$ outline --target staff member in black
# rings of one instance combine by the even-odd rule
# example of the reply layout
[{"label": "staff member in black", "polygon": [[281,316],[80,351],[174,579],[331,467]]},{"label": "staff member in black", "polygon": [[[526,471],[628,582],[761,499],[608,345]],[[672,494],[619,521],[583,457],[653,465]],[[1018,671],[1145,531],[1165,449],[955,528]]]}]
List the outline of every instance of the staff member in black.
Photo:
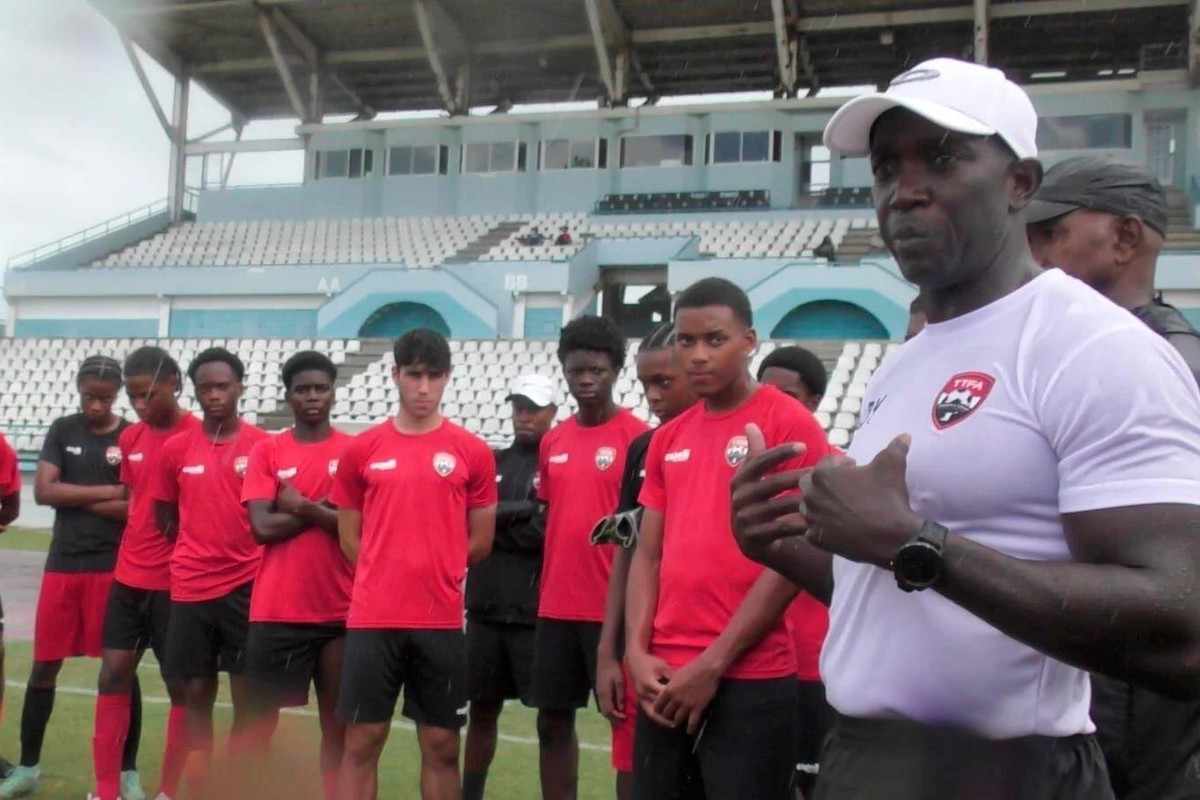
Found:
[{"label": "staff member in black", "polygon": [[464,800],[481,800],[497,741],[497,724],[505,699],[518,698],[529,707],[534,637],[543,550],[545,515],[537,500],[536,480],[540,440],[552,425],[557,411],[555,382],[546,376],[527,374],[515,379],[506,400],[512,404],[513,445],[496,453],[499,500],[493,548],[489,557],[469,571],[466,588],[469,718],[464,761]]},{"label": "staff member in black", "polygon": [[[1130,312],[1173,346],[1183,357],[1200,385],[1200,333],[1155,291],[1155,266],[1167,234],[1168,214],[1165,192],[1159,182],[1144,169],[1093,155],[1064,160],[1049,170],[1029,210],[1028,234],[1035,256],[1045,268],[1057,267],[1083,281]],[[1200,702],[1176,700],[1120,680],[1092,674],[1092,715],[1117,800],[1186,800],[1200,796]]]}]

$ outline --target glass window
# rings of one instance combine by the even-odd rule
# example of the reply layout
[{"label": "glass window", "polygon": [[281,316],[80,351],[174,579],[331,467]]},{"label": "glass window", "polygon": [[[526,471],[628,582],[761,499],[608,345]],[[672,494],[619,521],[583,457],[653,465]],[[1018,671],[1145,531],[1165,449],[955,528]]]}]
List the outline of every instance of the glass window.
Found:
[{"label": "glass window", "polygon": [[687,135],[674,135],[652,136],[630,136],[622,139],[621,167],[656,167],[690,165],[692,161],[692,137]]},{"label": "glass window", "polygon": [[1131,148],[1132,128],[1132,117],[1128,114],[1097,114],[1091,115],[1044,117],[1040,119],[1037,132],[1037,146],[1043,150],[1122,149]]},{"label": "glass window", "polygon": [[349,178],[356,178],[362,177],[363,171],[363,151],[360,149],[352,149],[349,153]]},{"label": "glass window", "polygon": [[387,175],[405,175],[412,174],[412,147],[401,146],[389,148]]},{"label": "glass window", "polygon": [[322,153],[322,160],[323,166],[322,177],[327,178],[347,177],[348,151],[340,150],[337,151],[326,151]]},{"label": "glass window", "polygon": [[412,157],[412,165],[411,174],[416,175],[431,175],[435,173],[437,165],[436,163],[435,146],[431,146],[411,147]]},{"label": "glass window", "polygon": [[464,146],[464,164],[463,171],[469,173],[485,173],[489,171],[490,157],[490,146],[486,144],[473,143]]},{"label": "glass window", "polygon": [[770,134],[766,131],[757,131],[742,133],[741,162],[764,162],[770,160]]},{"label": "glass window", "polygon": [[713,141],[712,163],[735,163],[740,161],[741,134],[737,132],[722,132],[714,134]]},{"label": "glass window", "polygon": [[570,167],[578,169],[590,169],[595,167],[595,160],[596,142],[592,139],[572,139],[570,143]]},{"label": "glass window", "polygon": [[514,171],[515,167],[515,148],[514,143],[502,142],[491,144],[491,160],[489,172],[505,172]]},{"label": "glass window", "polygon": [[571,141],[562,139],[544,141],[543,146],[543,170],[560,170],[569,168]]}]

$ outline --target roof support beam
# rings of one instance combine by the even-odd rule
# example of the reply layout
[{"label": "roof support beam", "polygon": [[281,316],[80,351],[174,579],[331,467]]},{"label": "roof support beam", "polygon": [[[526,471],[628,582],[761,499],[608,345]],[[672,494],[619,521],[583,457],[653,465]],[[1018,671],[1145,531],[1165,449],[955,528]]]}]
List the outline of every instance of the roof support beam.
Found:
[{"label": "roof support beam", "polygon": [[170,160],[168,176],[168,204],[169,218],[172,223],[181,221],[184,210],[186,190],[187,136],[190,80],[185,72],[174,75],[174,95],[168,137],[170,141]]},{"label": "roof support beam", "polygon": [[1188,72],[1190,81],[1193,86],[1200,86],[1200,0],[1190,0],[1188,8],[1188,36],[1187,40],[1188,52]]},{"label": "roof support beam", "polygon": [[821,85],[820,79],[817,73],[806,36],[800,35],[797,39],[797,56],[804,73],[808,86],[807,96],[813,97],[820,91]]},{"label": "roof support beam", "polygon": [[469,102],[460,102],[467,93],[458,91],[465,85],[460,68],[465,65],[467,51],[465,38],[456,24],[436,0],[414,0],[413,6],[426,57],[433,72],[446,109],[453,115],[465,115],[469,109]]},{"label": "roof support beam", "polygon": [[583,0],[588,19],[597,60],[600,79],[605,88],[608,101],[610,105],[619,102],[622,98],[618,95],[614,72],[608,49],[608,39],[600,15],[599,4],[600,0]]},{"label": "roof support beam", "polygon": [[168,138],[173,138],[174,133],[171,123],[169,122],[136,52],[133,47],[132,43],[125,35],[119,35],[122,46],[159,122]]},{"label": "roof support beam", "polygon": [[258,139],[212,142],[196,142],[188,143],[185,148],[186,154],[190,156],[214,153],[273,152],[303,150],[305,146],[304,139],[298,137],[281,139]]},{"label": "roof support beam", "polygon": [[789,21],[784,6],[784,0],[771,0],[773,32],[781,90],[789,97],[795,96],[798,79],[798,63],[796,43],[790,31]]},{"label": "roof support beam", "polygon": [[990,55],[989,50],[990,32],[989,17],[990,13],[989,0],[974,0],[974,59],[977,64],[985,65],[989,63]]},{"label": "roof support beam", "polygon": [[259,12],[259,22],[265,40],[295,114],[304,123],[309,122],[309,112],[307,108],[279,42],[274,22],[266,12]]},{"label": "roof support beam", "polygon": [[647,72],[643,68],[633,45],[633,33],[622,17],[612,0],[583,0],[591,29],[592,44],[596,52],[601,82],[605,86],[608,105],[624,105],[628,102],[630,72],[635,73],[644,90],[652,95],[656,92]]},{"label": "roof support beam", "polygon": [[[315,115],[324,111],[320,95],[325,82],[339,90],[359,108],[359,115],[364,118],[373,118],[376,112],[335,72],[327,68],[324,63],[324,55],[316,44],[280,7],[274,7],[269,13],[277,29],[283,32],[312,72],[315,78],[310,91],[310,114]],[[314,115],[313,119],[321,119]]]}]

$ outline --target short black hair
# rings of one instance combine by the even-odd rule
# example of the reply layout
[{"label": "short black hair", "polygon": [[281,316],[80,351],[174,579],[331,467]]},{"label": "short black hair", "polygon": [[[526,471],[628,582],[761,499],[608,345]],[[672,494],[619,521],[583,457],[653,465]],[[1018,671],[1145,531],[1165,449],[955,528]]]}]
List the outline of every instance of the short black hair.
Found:
[{"label": "short black hair", "polygon": [[156,380],[164,376],[173,377],[182,385],[182,372],[178,364],[173,357],[160,347],[149,345],[135,349],[127,355],[123,368],[124,378],[127,380],[133,377],[153,376]]},{"label": "short black hair", "polygon": [[437,372],[448,373],[451,369],[451,352],[446,338],[436,331],[429,328],[417,328],[407,332],[395,341],[393,349],[394,359],[396,367],[406,367],[419,364]]},{"label": "short black hair", "polygon": [[824,396],[828,381],[828,373],[821,359],[807,349],[797,346],[787,346],[775,349],[763,359],[758,370],[757,379],[761,380],[766,370],[773,367],[787,370],[798,374],[801,382],[811,394]]},{"label": "short black hair", "polygon": [[670,322],[664,322],[657,326],[643,338],[640,344],[639,352],[644,352],[674,347],[675,341],[675,331],[674,324]]},{"label": "short black hair", "polygon": [[199,353],[192,361],[188,368],[188,377],[194,383],[199,368],[210,363],[223,363],[228,365],[233,372],[236,380],[240,382],[244,379],[245,369],[243,362],[237,355],[222,347],[213,347]]},{"label": "short black hair", "polygon": [[722,306],[730,308],[736,318],[748,327],[753,326],[753,315],[749,299],[744,290],[729,280],[717,277],[709,277],[693,283],[682,292],[676,302],[676,311],[685,308],[702,308],[712,306]]},{"label": "short black hair", "polygon": [[76,378],[76,386],[80,387],[87,380],[95,380],[114,384],[119,389],[122,385],[122,366],[116,359],[102,355],[94,355],[85,359],[80,366]]},{"label": "short black hair", "polygon": [[577,350],[587,350],[594,353],[606,353],[612,361],[613,369],[620,370],[625,364],[625,336],[615,322],[607,317],[598,317],[592,314],[585,314],[572,320],[565,325],[558,337],[558,363],[565,364],[569,355]]},{"label": "short black hair", "polygon": [[293,378],[297,374],[304,371],[320,371],[328,375],[331,383],[336,382],[338,373],[336,366],[329,357],[322,353],[315,351],[310,350],[296,352],[285,362],[281,369],[282,382],[285,389],[290,391]]}]

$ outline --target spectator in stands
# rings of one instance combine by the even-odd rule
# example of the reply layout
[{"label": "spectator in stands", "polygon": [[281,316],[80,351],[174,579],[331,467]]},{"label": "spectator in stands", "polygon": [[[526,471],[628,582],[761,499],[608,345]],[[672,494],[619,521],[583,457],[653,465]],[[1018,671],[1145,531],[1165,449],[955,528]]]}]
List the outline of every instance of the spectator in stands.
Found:
[{"label": "spectator in stands", "polygon": [[740,555],[731,536],[728,483],[746,454],[745,425],[759,421],[772,442],[804,441],[808,449],[792,466],[812,466],[829,453],[825,434],[810,412],[775,388],[757,384],[748,369],[757,341],[748,297],[735,283],[710,277],[687,287],[675,305],[676,347],[699,402],[654,433],[646,459],[646,476],[639,500],[645,508],[629,577],[626,660],[641,705],[635,740],[633,798],[643,800],[703,796],[711,800],[787,800],[793,772],[797,664],[783,614],[798,592],[794,584]]},{"label": "spectator in stands", "polygon": [[166,651],[167,672],[183,684],[189,797],[205,798],[213,747],[213,706],[217,695],[219,671],[228,672],[234,713],[231,730],[230,754],[242,755],[253,717],[244,670],[252,586],[261,561],[261,549],[252,534],[248,514],[241,497],[250,451],[269,434],[239,418],[238,405],[242,393],[245,368],[239,357],[220,346],[200,352],[187,369],[203,414],[202,424],[173,437],[162,446],[154,490],[156,524],[161,534],[174,545],[171,554],[171,602]]},{"label": "spectator in stands", "polygon": [[537,499],[536,478],[540,442],[553,423],[557,412],[557,387],[552,379],[531,372],[515,378],[505,401],[512,403],[513,445],[495,453],[499,499],[493,548],[490,556],[469,571],[466,588],[467,695],[470,705],[464,764],[464,800],[483,800],[485,783],[497,744],[497,723],[505,700],[518,699],[532,707],[531,682],[536,618],[545,529],[545,511]]},{"label": "spectator in stands", "polygon": [[136,719],[131,718],[132,709],[138,707],[138,666],[147,647],[153,650],[170,699],[170,705],[157,795],[176,798],[187,752],[184,726],[185,710],[182,684],[167,668],[167,636],[170,611],[171,543],[159,532],[155,518],[154,492],[163,448],[169,439],[200,427],[201,423],[178,404],[184,380],[177,362],[161,348],[146,345],[127,355],[123,370],[127,397],[140,420],[123,431],[119,439],[121,459],[120,481],[128,488],[127,516],[105,614],[93,744],[93,761],[97,800],[115,800],[121,792],[123,754],[128,736],[141,729]]},{"label": "spectator in stands", "polygon": [[445,338],[431,329],[414,329],[395,341],[392,376],[400,398],[397,415],[358,435],[341,457],[330,500],[339,508],[339,535],[344,553],[356,567],[349,617],[338,712],[347,725],[344,759],[339,776],[338,800],[373,800],[377,794],[377,769],[401,688],[406,696],[402,713],[416,724],[421,763],[422,800],[455,800],[460,797],[459,732],[467,717],[467,667],[462,586],[468,567],[485,559],[492,548],[497,500],[495,459],[485,443],[467,430],[442,417],[441,400],[451,375],[451,351]]},{"label": "spectator in stands", "polygon": [[797,346],[778,347],[767,355],[760,364],[757,377],[759,382],[774,386],[784,393],[797,399],[810,411],[816,411],[826,391],[828,377],[826,369],[820,358],[807,349]]},{"label": "spectator in stands", "polygon": [[648,427],[614,400],[613,387],[625,360],[625,337],[612,319],[586,315],[574,319],[561,330],[557,354],[571,394],[579,406],[576,414],[549,431],[540,444],[538,497],[548,506],[543,568],[535,640],[532,695],[537,709],[542,800],[570,800],[577,795],[578,743],[575,728],[575,710],[585,707],[596,686],[597,653],[614,550],[613,545],[591,546],[589,536],[596,522],[616,509],[629,444]]},{"label": "spectator in stands", "polygon": [[[21,481],[17,454],[4,436],[0,433],[0,534],[19,516]],[[4,663],[3,626],[4,620],[2,603],[0,603],[0,720],[3,716],[4,677]],[[14,769],[13,764],[0,757],[0,777],[8,778]]]},{"label": "spectator in stands", "polygon": [[532,230],[527,234],[518,238],[518,242],[523,245],[533,247],[542,245],[545,241],[546,237],[540,230],[539,226],[534,226]]},{"label": "spectator in stands", "polygon": [[293,354],[281,368],[285,402],[292,408],[294,426],[256,445],[250,455],[241,497],[246,506],[254,536],[264,549],[251,600],[246,669],[263,737],[251,744],[260,747],[267,745],[282,706],[307,700],[310,682],[315,686],[321,735],[319,763],[325,800],[335,800],[338,769],[342,759],[345,728],[336,715],[353,572],[337,541],[337,512],[326,502],[342,455],[353,437],[331,427],[330,416],[335,400],[337,368],[327,355],[310,350]]},{"label": "spectator in stands", "polygon": [[[0,798],[23,797],[41,790],[41,752],[56,693],[57,676],[67,657],[101,657],[103,621],[127,510],[126,491],[119,478],[121,455],[118,440],[128,423],[111,410],[122,385],[122,364],[107,356],[92,356],[83,361],[75,377],[82,410],[52,422],[39,457],[35,482],[35,499],[55,509],[52,539],[39,594],[34,642],[34,658],[22,710],[20,766],[0,786]],[[122,770],[122,787],[129,800],[145,797],[135,769],[141,716],[140,695],[136,695],[132,718],[139,727],[126,739]]]},{"label": "spectator in stands", "polygon": [[926,301],[925,297],[923,293],[918,293],[910,303],[909,316],[905,337],[906,342],[920,333],[925,327],[927,322]]},{"label": "spectator in stands", "polygon": [[[615,516],[611,518],[618,546],[613,559],[597,659],[597,702],[601,712],[612,724],[612,762],[616,773],[616,800],[631,800],[633,778],[633,752],[637,715],[637,698],[624,667],[625,607],[629,568],[636,542],[641,507],[638,501],[645,473],[645,459],[654,429],[642,433],[630,443]],[[636,359],[636,371],[651,412],[663,425],[696,403],[696,399],[674,347],[674,323],[666,322],[660,324],[642,340]],[[628,525],[628,534],[617,532],[619,525]],[[593,543],[599,543],[593,532]]]},{"label": "spectator in stands", "polygon": [[832,263],[836,263],[836,249],[834,244],[830,235],[826,235],[815,249],[813,254],[817,258],[823,258]]},{"label": "spectator in stands", "polygon": [[[929,326],[871,376],[849,459],[833,459],[815,470],[763,474],[797,452],[795,445],[766,450],[760,433],[750,428],[751,458],[732,484],[736,533],[743,550],[833,603],[821,671],[838,718],[824,750],[816,798],[1045,797],[1097,800],[1114,797],[1088,712],[1087,668],[1181,697],[1200,695],[1200,594],[1195,591],[1196,564],[1200,561],[1200,395],[1178,354],[1130,316],[1060,271],[1039,271],[1025,236],[1025,212],[1043,176],[1036,155],[1037,114],[1025,93],[997,70],[944,58],[923,63],[894,80],[885,92],[855,98],[835,113],[824,141],[836,155],[871,155],[879,223],[904,277],[926,292]],[[805,492],[800,511],[771,499],[798,480]]]},{"label": "spectator in stands", "polygon": [[[819,656],[828,630],[829,620],[825,605],[808,593],[801,591],[789,607],[785,620],[794,643],[797,658],[796,767],[793,784],[800,798],[810,796],[819,770],[820,749],[831,726],[833,714],[826,700],[824,686],[820,679]],[[760,383],[773,386],[798,400],[810,411],[816,411],[825,393],[828,377],[824,364],[813,352],[799,346],[786,346],[772,351],[760,364],[758,375]]]},{"label": "spectator in stands", "polygon": [[[1164,303],[1154,289],[1155,264],[1167,232],[1167,201],[1161,185],[1144,169],[1097,157],[1087,156],[1065,160],[1048,171],[1029,212],[1029,237],[1035,256],[1045,268],[1058,268],[1082,280],[1137,317],[1178,351],[1200,383],[1200,335],[1175,308]],[[1092,678],[1092,715],[1118,800],[1179,800],[1200,795],[1200,775],[1194,766],[1200,762],[1200,702],[1177,700],[1121,680],[1094,674]]]},{"label": "spectator in stands", "polygon": [[560,246],[568,246],[573,244],[573,239],[568,227],[565,225],[560,227],[559,232],[555,239],[555,245]]}]

